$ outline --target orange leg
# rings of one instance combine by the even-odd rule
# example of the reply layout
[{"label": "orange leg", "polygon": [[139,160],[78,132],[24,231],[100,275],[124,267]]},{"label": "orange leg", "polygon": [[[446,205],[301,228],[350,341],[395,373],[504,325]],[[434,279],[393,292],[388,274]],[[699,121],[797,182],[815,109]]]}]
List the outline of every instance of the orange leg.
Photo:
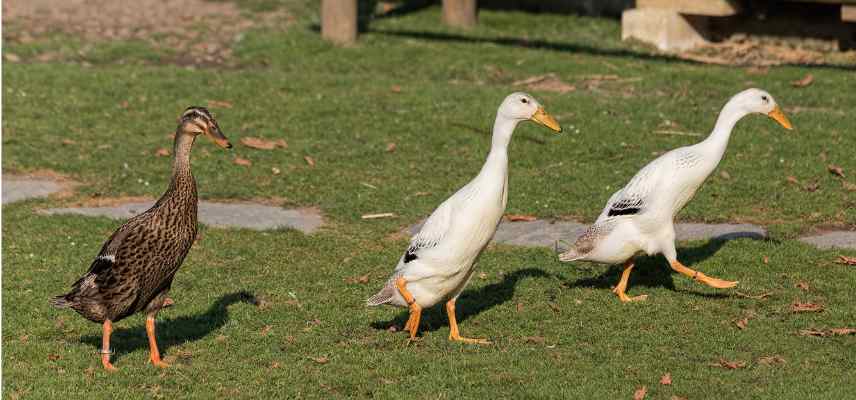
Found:
[{"label": "orange leg", "polygon": [[415,340],[421,317],[422,308],[415,302],[415,298],[413,296],[406,288],[406,281],[403,277],[399,277],[395,283],[398,290],[409,306],[410,315],[404,329],[410,332],[410,340]]},{"label": "orange leg", "polygon": [[455,305],[456,299],[450,299],[446,304],[446,309],[448,316],[449,320],[450,328],[449,340],[455,341],[459,341],[467,343],[476,344],[492,344],[489,340],[485,339],[481,339],[467,338],[460,336],[455,314]]},{"label": "orange leg", "polygon": [[105,320],[103,324],[102,347],[100,351],[102,364],[105,370],[112,372],[117,371],[117,368],[112,365],[110,361],[110,356],[112,352],[110,348],[110,338],[112,331],[112,322],[109,320]]},{"label": "orange leg", "polygon": [[707,285],[716,288],[730,288],[736,286],[738,282],[736,281],[727,281],[707,276],[700,272],[691,269],[685,266],[676,260],[670,263],[672,269],[682,274]]},{"label": "orange leg", "polygon": [[154,315],[148,315],[146,318],[146,329],[150,350],[150,360],[153,365],[160,368],[165,368],[170,366],[161,360],[160,354],[157,346],[155,332],[155,319]]},{"label": "orange leg", "polygon": [[624,266],[625,268],[622,274],[619,282],[613,291],[619,298],[622,302],[630,302],[643,300],[647,298],[647,295],[642,295],[631,297],[627,296],[625,292],[626,290],[630,274],[634,266],[634,261],[631,259],[626,262]]}]

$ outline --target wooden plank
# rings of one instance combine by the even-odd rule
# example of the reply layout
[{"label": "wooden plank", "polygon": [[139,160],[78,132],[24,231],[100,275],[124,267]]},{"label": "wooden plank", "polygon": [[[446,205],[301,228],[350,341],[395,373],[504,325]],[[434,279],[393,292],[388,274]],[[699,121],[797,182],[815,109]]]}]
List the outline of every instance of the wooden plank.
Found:
[{"label": "wooden plank", "polygon": [[740,6],[738,0],[636,0],[636,7],[641,9],[652,8],[673,10],[680,13],[694,15],[717,16],[729,16],[737,14],[740,10]]},{"label": "wooden plank", "polygon": [[321,0],[321,32],[323,38],[339,45],[347,45],[352,44],[356,41],[358,32],[357,19],[357,0]]},{"label": "wooden plank", "polygon": [[842,5],[841,12],[841,17],[842,21],[847,22],[856,22],[856,5]]}]

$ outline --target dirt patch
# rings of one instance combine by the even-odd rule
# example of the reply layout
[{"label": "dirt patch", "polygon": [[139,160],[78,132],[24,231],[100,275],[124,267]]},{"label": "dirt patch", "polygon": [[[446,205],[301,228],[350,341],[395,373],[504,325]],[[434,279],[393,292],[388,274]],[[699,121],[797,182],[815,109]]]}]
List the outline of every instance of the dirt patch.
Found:
[{"label": "dirt patch", "polygon": [[[31,43],[58,32],[77,36],[91,43],[79,51],[84,56],[96,43],[125,40],[139,40],[147,43],[155,49],[175,52],[175,62],[183,64],[225,64],[232,54],[232,44],[241,39],[241,33],[252,27],[281,26],[293,21],[293,17],[281,10],[247,16],[233,3],[201,0],[14,0],[3,2],[3,37],[7,42],[20,43]],[[36,61],[52,61],[51,53],[43,53],[36,57]],[[19,56],[10,57],[7,53],[6,61],[14,61]]]},{"label": "dirt patch", "polygon": [[[723,41],[709,44],[678,54],[679,58],[710,64],[743,66],[764,67],[782,65],[823,65],[831,63],[836,64],[851,64],[856,63],[856,51],[839,52],[835,41],[829,40],[767,37],[738,34]],[[765,74],[767,70],[754,70],[753,73]]]}]

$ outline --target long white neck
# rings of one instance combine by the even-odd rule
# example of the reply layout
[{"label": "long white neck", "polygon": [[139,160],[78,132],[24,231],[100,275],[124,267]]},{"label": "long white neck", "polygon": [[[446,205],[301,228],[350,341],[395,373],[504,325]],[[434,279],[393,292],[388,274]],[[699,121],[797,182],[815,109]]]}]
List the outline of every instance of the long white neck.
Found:
[{"label": "long white neck", "polygon": [[703,149],[709,154],[716,157],[717,164],[721,160],[729,141],[733,129],[736,123],[748,113],[733,100],[725,105],[719,115],[712,133],[703,141],[697,146]]},{"label": "long white neck", "polygon": [[508,159],[507,150],[514,130],[519,122],[518,120],[505,117],[501,115],[497,114],[493,128],[491,149],[484,166],[480,174],[481,175],[487,172],[500,172],[504,175],[507,175],[507,169]]}]

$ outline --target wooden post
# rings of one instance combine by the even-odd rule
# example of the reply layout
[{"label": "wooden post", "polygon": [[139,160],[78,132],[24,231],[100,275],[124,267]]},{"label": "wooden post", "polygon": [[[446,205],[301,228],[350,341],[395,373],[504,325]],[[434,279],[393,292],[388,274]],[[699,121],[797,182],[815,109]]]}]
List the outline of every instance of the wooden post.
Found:
[{"label": "wooden post", "polygon": [[323,38],[337,44],[342,45],[353,44],[357,38],[358,29],[357,0],[322,0],[321,5],[321,32]]},{"label": "wooden post", "polygon": [[477,22],[477,0],[443,0],[443,22],[450,26],[461,28],[471,28],[475,26]]}]

